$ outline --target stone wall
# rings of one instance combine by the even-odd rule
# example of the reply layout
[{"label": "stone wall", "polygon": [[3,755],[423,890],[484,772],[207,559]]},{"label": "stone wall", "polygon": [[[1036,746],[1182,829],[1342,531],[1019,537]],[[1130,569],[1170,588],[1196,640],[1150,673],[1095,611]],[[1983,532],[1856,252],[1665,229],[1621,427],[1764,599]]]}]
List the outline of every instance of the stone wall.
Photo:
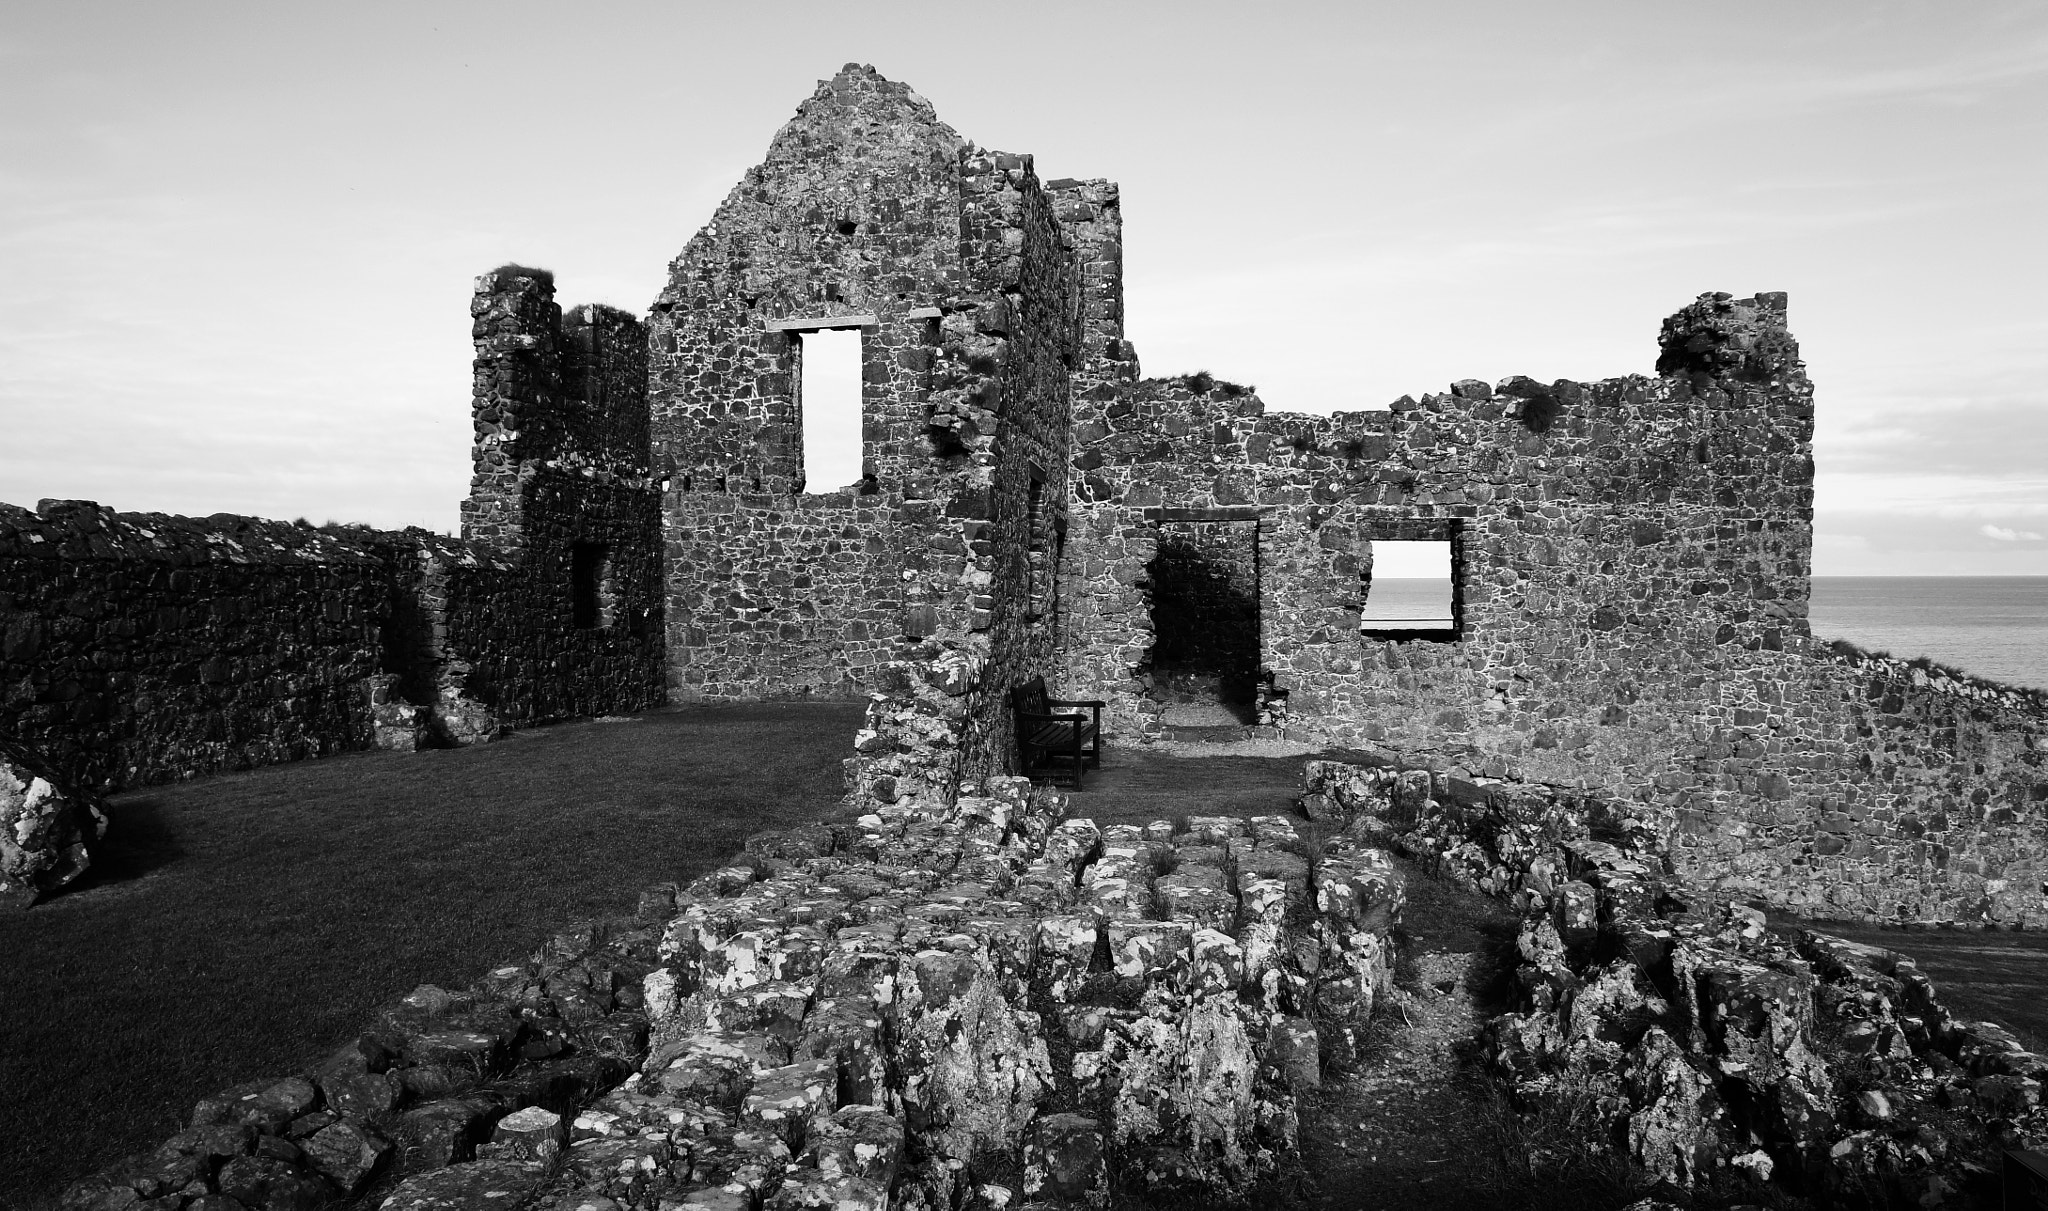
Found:
[{"label": "stone wall", "polygon": [[[1076,634],[1070,672],[1118,700],[1133,722],[1143,715],[1122,662],[1150,625],[1127,607],[1136,567],[1150,558],[1164,510],[1240,510],[1260,518],[1266,663],[1301,728],[1336,739],[1374,739],[1419,747],[1461,740],[1501,707],[1538,714],[1560,703],[1597,710],[1612,703],[1619,670],[1734,650],[1780,646],[1803,633],[1810,509],[1810,406],[1803,378],[1773,387],[1743,382],[1696,388],[1691,380],[1630,378],[1590,385],[1462,382],[1451,394],[1397,402],[1393,411],[1316,417],[1266,414],[1255,394],[1204,376],[1148,381],[1077,413],[1077,513],[1089,516],[1078,595],[1098,596],[1096,634]],[[1357,619],[1373,538],[1448,538],[1456,547],[1463,644],[1363,643]],[[1418,710],[1417,688],[1446,705]]]},{"label": "stone wall", "polygon": [[489,711],[500,728],[517,728],[566,717],[621,713],[647,709],[665,702],[662,666],[664,642],[658,490],[639,477],[606,476],[559,465],[541,467],[528,479],[523,510],[523,557],[512,563],[494,551],[481,560],[442,555],[448,589],[446,613],[435,621],[446,630],[437,696],[451,715],[470,703]]},{"label": "stone wall", "polygon": [[1051,676],[1060,631],[1058,582],[1067,516],[1071,429],[1071,369],[1076,361],[1081,293],[1075,254],[1054,216],[1055,201],[1040,185],[1030,158],[983,153],[965,162],[970,234],[979,242],[982,292],[1007,321],[1002,328],[961,344],[953,360],[971,373],[981,358],[998,362],[992,417],[975,421],[995,439],[983,456],[993,460],[985,489],[963,484],[954,508],[974,512],[976,495],[986,495],[987,542],[976,546],[971,625],[986,620],[989,655],[980,683],[967,706],[974,726],[965,738],[964,771],[972,779],[1007,772],[1016,764],[1009,691],[1036,676]]},{"label": "stone wall", "polygon": [[894,656],[896,639],[905,634],[905,536],[913,531],[901,505],[853,493],[807,496],[693,492],[686,497],[673,488],[667,502],[666,540],[669,601],[669,694],[680,700],[807,696],[853,698],[874,681],[875,671]]},{"label": "stone wall", "polygon": [[[472,491],[462,507],[463,537],[514,553],[526,542],[523,513],[541,471],[556,471],[650,493],[657,490],[650,469],[647,415],[647,329],[640,321],[612,307],[577,307],[565,319],[555,301],[552,274],[510,264],[477,279],[471,304],[474,362],[472,416],[474,430]],[[551,489],[559,496],[569,485],[560,475]],[[645,505],[654,517],[651,494]]]},{"label": "stone wall", "polygon": [[1807,653],[1759,659],[1701,695],[1687,730],[1674,737],[1671,766],[1637,789],[1644,799],[1670,807],[1671,850],[1682,871],[1700,885],[1814,916],[2038,927],[2048,923],[2048,837],[2048,694],[2011,689],[1886,658],[1833,653],[1816,645]]},{"label": "stone wall", "polygon": [[379,631],[392,591],[391,567],[373,531],[326,530],[224,514],[201,518],[116,513],[89,502],[45,501],[36,512],[0,504],[0,733],[42,757],[62,783],[84,787],[117,788],[361,748],[370,742],[365,680],[379,668]]},{"label": "stone wall", "polygon": [[[653,454],[670,481],[665,501],[670,690],[680,697],[851,696],[877,687],[877,669],[900,655],[898,646],[968,629],[968,549],[984,516],[948,516],[945,480],[959,472],[959,441],[934,437],[931,399],[944,326],[975,332],[975,310],[963,303],[943,322],[941,307],[963,291],[959,162],[966,145],[909,89],[851,67],[817,91],[672,265],[670,282],[652,307],[650,405]],[[796,337],[806,327],[856,326],[862,337],[865,480],[857,485],[808,484],[804,471]]]}]

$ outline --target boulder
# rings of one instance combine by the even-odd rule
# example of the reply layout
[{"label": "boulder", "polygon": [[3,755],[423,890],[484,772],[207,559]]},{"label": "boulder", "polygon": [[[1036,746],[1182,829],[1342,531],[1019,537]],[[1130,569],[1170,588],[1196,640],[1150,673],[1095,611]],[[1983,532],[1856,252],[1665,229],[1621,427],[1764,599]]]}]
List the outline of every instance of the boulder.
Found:
[{"label": "boulder", "polygon": [[247,1208],[269,1211],[312,1211],[333,1199],[337,1192],[325,1179],[285,1160],[261,1156],[241,1156],[228,1161],[216,1178],[219,1191]]},{"label": "boulder", "polygon": [[96,799],[63,783],[40,760],[22,748],[0,740],[0,902],[25,907],[38,896],[55,891],[77,879],[89,866],[88,846],[104,836],[108,820]]}]

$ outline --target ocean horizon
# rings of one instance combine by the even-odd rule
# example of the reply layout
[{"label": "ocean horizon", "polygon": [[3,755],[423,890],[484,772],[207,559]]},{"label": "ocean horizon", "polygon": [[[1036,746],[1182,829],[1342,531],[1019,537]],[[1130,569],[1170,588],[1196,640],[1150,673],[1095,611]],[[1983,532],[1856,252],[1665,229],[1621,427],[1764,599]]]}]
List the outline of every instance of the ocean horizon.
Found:
[{"label": "ocean horizon", "polygon": [[1812,582],[1809,623],[1812,634],[1822,640],[1841,639],[1902,658],[1926,657],[1994,681],[2031,688],[2048,688],[2048,577],[2025,576],[1915,577],[1815,577]]},{"label": "ocean horizon", "polygon": [[[1811,632],[1821,640],[1843,640],[1904,659],[1924,657],[1997,682],[2031,688],[2048,688],[2048,577],[1861,577],[1813,577],[1810,616]],[[1449,624],[1449,581],[1386,577],[1373,580],[1364,618],[1384,629]]]}]

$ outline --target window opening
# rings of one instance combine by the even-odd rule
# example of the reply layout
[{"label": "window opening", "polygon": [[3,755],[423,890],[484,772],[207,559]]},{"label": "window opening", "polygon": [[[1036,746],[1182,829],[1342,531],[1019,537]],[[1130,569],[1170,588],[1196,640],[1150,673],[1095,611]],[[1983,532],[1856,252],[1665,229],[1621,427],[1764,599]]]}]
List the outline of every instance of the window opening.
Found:
[{"label": "window opening", "polygon": [[798,397],[804,491],[811,494],[844,491],[863,479],[862,332],[857,328],[806,330],[798,333],[800,372]]},{"label": "window opening", "polygon": [[1458,632],[1452,562],[1452,544],[1447,540],[1375,540],[1371,542],[1372,558],[1364,577],[1365,596],[1361,613],[1361,631],[1367,638],[1453,640]]},{"label": "window opening", "polygon": [[601,543],[577,542],[571,546],[570,570],[573,626],[584,629],[606,628],[613,624],[616,605],[616,596],[608,547]]}]

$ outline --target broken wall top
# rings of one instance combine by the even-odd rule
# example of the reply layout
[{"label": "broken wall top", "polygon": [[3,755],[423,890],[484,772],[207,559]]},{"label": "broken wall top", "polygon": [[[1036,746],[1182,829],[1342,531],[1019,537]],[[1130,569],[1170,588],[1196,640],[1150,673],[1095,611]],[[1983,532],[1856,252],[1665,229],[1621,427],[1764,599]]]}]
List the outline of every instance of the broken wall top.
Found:
[{"label": "broken wall top", "polygon": [[0,557],[43,558],[71,561],[131,561],[189,566],[204,564],[264,564],[377,565],[398,550],[411,547],[423,559],[468,566],[511,567],[487,549],[419,528],[387,532],[364,526],[317,528],[297,523],[225,513],[196,517],[158,513],[122,513],[90,501],[44,500],[35,511],[0,502]]},{"label": "broken wall top", "polygon": [[893,303],[923,307],[933,291],[959,285],[960,205],[959,165],[968,142],[938,118],[930,103],[906,86],[886,79],[868,67],[850,64],[816,91],[775,136],[762,163],[750,169],[671,267],[670,283],[653,304],[656,313],[737,301],[776,318],[878,311]]},{"label": "broken wall top", "polygon": [[[1319,485],[1323,504],[1343,499],[1408,506],[1471,506],[1491,499],[1474,487],[1504,478],[1538,484],[1549,500],[1666,505],[1687,502],[1751,512],[1778,507],[1811,511],[1813,392],[1785,322],[1785,295],[1768,293],[1749,300],[1708,293],[1664,322],[1659,375],[1544,384],[1519,375],[1494,384],[1462,379],[1445,392],[1397,400],[1388,410],[1310,414],[1267,411],[1254,391],[1204,374],[1148,379],[1076,399],[1077,491],[1083,500],[1125,499],[1128,488],[1103,473],[1125,467],[1152,481],[1225,479],[1309,474]],[[1248,503],[1246,482],[1227,503]]]}]

